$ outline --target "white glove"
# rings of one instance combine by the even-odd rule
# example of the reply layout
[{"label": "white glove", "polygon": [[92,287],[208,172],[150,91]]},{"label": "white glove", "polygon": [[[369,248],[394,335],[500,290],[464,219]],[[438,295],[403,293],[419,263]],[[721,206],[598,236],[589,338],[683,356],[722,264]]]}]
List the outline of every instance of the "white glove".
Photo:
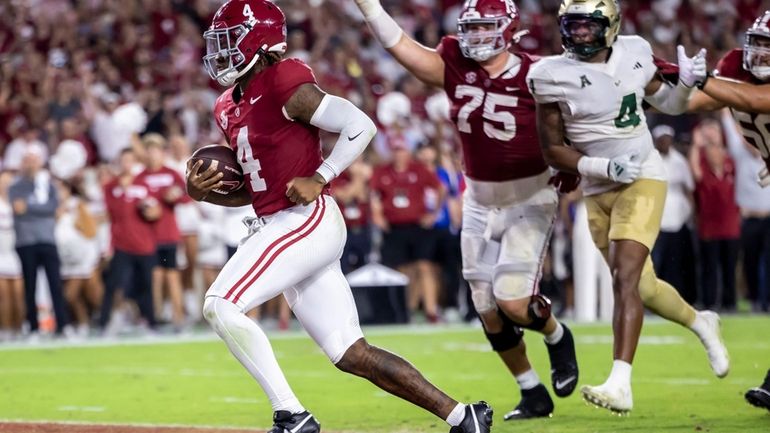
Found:
[{"label": "white glove", "polygon": [[706,50],[703,48],[692,58],[687,57],[683,46],[679,45],[677,48],[677,52],[679,71],[679,81],[686,87],[690,88],[706,80],[707,75],[706,54]]},{"label": "white glove", "polygon": [[758,181],[759,185],[763,188],[770,186],[770,172],[767,167],[763,167],[758,174]]},{"label": "white glove", "polygon": [[634,154],[635,155],[623,155],[609,160],[608,169],[608,175],[609,179],[616,182],[628,184],[633,182],[641,173],[641,164],[638,155]]},{"label": "white glove", "polygon": [[638,155],[624,155],[610,159],[602,157],[590,157],[584,156],[579,159],[577,167],[578,171],[582,176],[607,179],[615,182],[624,183],[631,183],[640,175],[641,169],[641,164],[638,160]]},{"label": "white glove", "polygon": [[366,21],[370,21],[378,16],[383,10],[383,9],[379,0],[355,0],[355,2],[361,11]]}]

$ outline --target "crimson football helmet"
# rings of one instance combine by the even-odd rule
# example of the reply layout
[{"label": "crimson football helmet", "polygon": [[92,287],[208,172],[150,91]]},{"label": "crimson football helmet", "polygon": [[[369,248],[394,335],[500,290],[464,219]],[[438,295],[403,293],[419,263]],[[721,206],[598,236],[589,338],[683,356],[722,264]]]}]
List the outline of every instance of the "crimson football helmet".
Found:
[{"label": "crimson football helmet", "polygon": [[768,24],[770,20],[770,11],[765,11],[761,16],[756,19],[754,23],[746,32],[746,37],[743,49],[743,67],[757,78],[764,81],[770,78],[770,28]]},{"label": "crimson football helmet", "polygon": [[513,0],[467,0],[458,19],[458,34],[461,50],[463,55],[476,61],[485,61],[493,56],[506,50],[526,32],[516,32],[520,19],[519,11]]},{"label": "crimson football helmet", "polygon": [[266,0],[228,0],[216,13],[210,27],[203,35],[206,45],[207,53],[203,58],[204,65],[210,76],[224,86],[231,86],[242,76],[255,65],[261,55],[271,52],[284,53],[287,47],[286,39],[287,33],[284,13],[274,4]]}]

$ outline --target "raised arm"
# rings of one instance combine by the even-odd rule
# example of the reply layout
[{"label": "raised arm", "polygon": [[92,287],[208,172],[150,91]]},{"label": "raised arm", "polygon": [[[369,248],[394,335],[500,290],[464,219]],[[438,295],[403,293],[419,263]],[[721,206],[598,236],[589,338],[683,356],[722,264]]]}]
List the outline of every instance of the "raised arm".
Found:
[{"label": "raised arm", "polygon": [[716,102],[744,112],[766,114],[770,113],[770,84],[753,84],[741,82],[719,77],[713,77],[708,79],[703,87],[702,92]]},{"label": "raised arm", "polygon": [[381,43],[396,59],[402,65],[420,80],[429,85],[443,88],[444,78],[444,61],[436,50],[421,45],[406,34],[395,21],[383,8],[379,0],[355,0],[367,23],[375,36]]}]

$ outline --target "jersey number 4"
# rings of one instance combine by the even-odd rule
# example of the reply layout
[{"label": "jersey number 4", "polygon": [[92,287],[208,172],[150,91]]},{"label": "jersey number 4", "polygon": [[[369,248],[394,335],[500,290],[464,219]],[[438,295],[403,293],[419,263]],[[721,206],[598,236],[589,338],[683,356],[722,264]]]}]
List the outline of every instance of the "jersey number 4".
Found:
[{"label": "jersey number 4", "polygon": [[258,175],[261,168],[260,160],[253,158],[253,155],[251,145],[248,140],[248,127],[243,127],[238,131],[237,142],[237,157],[242,169],[244,173],[250,175],[250,182],[252,191],[256,192],[265,191],[267,188],[265,180]]},{"label": "jersey number 4", "polygon": [[641,120],[640,116],[637,113],[637,102],[635,92],[624,96],[621,102],[621,105],[618,116],[614,119],[615,126],[618,128],[635,127],[640,124]]},{"label": "jersey number 4", "polygon": [[470,115],[484,103],[483,118],[492,121],[497,122],[503,125],[502,129],[489,122],[483,122],[483,130],[488,137],[504,141],[509,141],[515,137],[516,133],[516,121],[515,117],[512,113],[505,111],[497,111],[496,107],[516,107],[518,104],[518,98],[513,96],[489,92],[485,93],[481,88],[467,85],[457,85],[454,98],[459,99],[466,97],[471,97],[471,99],[461,107],[458,113],[457,127],[460,132],[469,134],[472,132],[469,120]]},{"label": "jersey number 4", "polygon": [[762,157],[766,159],[770,157],[770,131],[767,130],[770,125],[770,115],[764,114],[750,114],[733,110],[734,118],[739,122],[744,138],[751,144],[760,150]]}]

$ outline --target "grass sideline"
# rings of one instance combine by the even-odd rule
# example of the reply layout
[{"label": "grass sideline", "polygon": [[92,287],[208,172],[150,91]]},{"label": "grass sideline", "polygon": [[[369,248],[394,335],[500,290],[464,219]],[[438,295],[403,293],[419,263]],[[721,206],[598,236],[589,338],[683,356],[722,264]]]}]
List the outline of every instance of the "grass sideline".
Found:
[{"label": "grass sideline", "polygon": [[[723,317],[723,329],[732,360],[731,373],[721,381],[712,374],[700,344],[693,334],[675,325],[647,318],[634,367],[634,410],[629,417],[620,418],[582,403],[578,392],[566,399],[557,399],[554,418],[516,423],[504,423],[501,416],[518,401],[519,389],[487,344],[480,330],[468,328],[381,328],[368,332],[370,342],[399,353],[416,365],[427,377],[455,398],[467,401],[486,399],[496,408],[494,432],[564,432],[577,433],[610,432],[770,432],[770,413],[750,406],[742,399],[744,390],[761,382],[770,365],[770,317]],[[220,341],[205,339],[189,342],[74,347],[6,348],[0,351],[0,420],[54,421],[172,425],[197,425],[269,428],[271,413],[266,397]],[[448,426],[428,414],[381,391],[369,383],[337,371],[308,337],[288,336],[273,338],[275,353],[298,397],[321,421],[325,431],[388,433],[447,432]],[[597,384],[605,379],[611,365],[612,338],[609,324],[573,325],[581,370],[580,384]],[[550,389],[549,367],[546,350],[537,334],[528,333],[526,341],[533,365]]]}]

